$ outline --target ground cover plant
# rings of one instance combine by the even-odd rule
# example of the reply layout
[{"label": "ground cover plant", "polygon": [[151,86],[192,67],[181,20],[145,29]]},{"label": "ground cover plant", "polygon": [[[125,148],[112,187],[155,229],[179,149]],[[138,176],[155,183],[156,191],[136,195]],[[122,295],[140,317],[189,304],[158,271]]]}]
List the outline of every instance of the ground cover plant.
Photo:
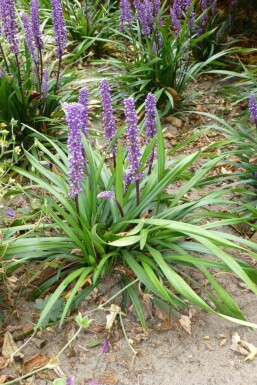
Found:
[{"label": "ground cover plant", "polygon": [[17,122],[12,131],[17,144],[29,142],[29,133],[21,123],[32,124],[39,131],[47,132],[47,124],[52,122],[60,109],[59,101],[63,97],[67,98],[71,92],[66,85],[71,83],[74,77],[72,70],[63,71],[62,66],[63,55],[67,44],[67,32],[60,2],[51,1],[50,13],[46,15],[52,21],[50,40],[48,32],[44,33],[42,24],[40,19],[42,12],[39,8],[39,0],[34,0],[29,3],[28,11],[21,11],[21,17],[18,16],[14,1],[1,2],[1,15],[2,23],[0,48],[2,57],[1,67],[0,106],[1,122],[9,126],[12,119]]},{"label": "ground cover plant", "polygon": [[[245,91],[243,97],[249,99],[250,121],[227,122],[209,113],[201,113],[213,122],[206,127],[201,123],[198,129],[170,149],[166,148],[166,132],[160,118],[174,107],[178,109],[182,94],[190,82],[196,80],[208,65],[227,66],[220,58],[234,51],[224,50],[218,38],[220,32],[214,13],[216,2],[210,1],[167,2],[151,1],[85,3],[55,0],[0,2],[0,11],[2,24],[0,98],[1,145],[0,166],[2,211],[10,197],[23,195],[30,204],[19,217],[13,209],[4,212],[10,220],[1,222],[0,253],[1,262],[0,277],[3,284],[24,269],[31,268],[39,280],[29,277],[30,290],[27,298],[34,301],[41,313],[34,326],[33,338],[39,330],[59,321],[60,327],[108,276],[117,275],[116,293],[97,309],[115,300],[118,305],[117,317],[127,340],[123,319],[128,307],[133,308],[144,331],[148,325],[143,306],[144,299],[180,318],[181,314],[195,306],[237,324],[254,327],[220,278],[219,273],[230,274],[257,295],[257,275],[256,271],[257,245],[247,237],[231,234],[227,227],[245,226],[252,231],[256,230],[256,137],[257,105],[255,95]],[[98,90],[84,87],[88,80],[83,74],[85,61],[92,57],[99,58],[101,79]],[[187,153],[188,145],[211,131],[221,132],[225,137]],[[71,337],[72,342],[81,330],[92,323],[91,313],[79,314],[75,320],[80,329]],[[255,70],[243,64],[244,74],[239,74],[255,92]],[[221,164],[235,167],[234,175],[217,175],[214,171]],[[225,69],[207,72],[233,78],[238,72]],[[53,380],[55,385],[72,383],[72,378],[60,379]],[[124,72],[114,80],[113,92],[111,85],[117,67]],[[56,367],[55,361],[35,371]],[[112,51],[106,63],[101,57],[107,57],[110,46]],[[232,0],[229,8],[231,12],[237,4]],[[56,358],[69,346],[69,341]],[[114,109],[113,94],[118,107]]]},{"label": "ground cover plant", "polygon": [[220,60],[230,52],[229,48],[221,45],[219,39],[225,42],[225,33],[220,26],[220,21],[214,21],[219,18],[212,15],[216,12],[216,2],[208,1],[199,2],[195,1],[174,1],[172,7],[168,2],[152,1],[136,1],[132,3],[127,0],[120,2],[119,23],[119,28],[113,29],[116,38],[115,42],[120,53],[118,58],[108,59],[107,63],[119,69],[118,75],[125,84],[125,88],[130,85],[136,98],[139,99],[148,92],[153,92],[166,112],[180,104],[183,92],[188,84],[196,80],[209,65],[221,65]]}]

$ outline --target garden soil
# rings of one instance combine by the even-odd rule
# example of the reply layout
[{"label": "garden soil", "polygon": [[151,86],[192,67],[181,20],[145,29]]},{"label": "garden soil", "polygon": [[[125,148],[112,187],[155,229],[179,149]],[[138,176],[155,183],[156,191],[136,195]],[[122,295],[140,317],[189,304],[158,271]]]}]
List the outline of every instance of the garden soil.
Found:
[{"label": "garden soil", "polygon": [[[104,385],[233,385],[257,385],[257,329],[250,329],[224,319],[190,307],[177,317],[153,304],[151,297],[142,293],[142,305],[147,321],[147,330],[143,330],[138,321],[133,308],[129,303],[121,316],[122,326],[117,317],[111,317],[113,306],[121,304],[121,298],[117,297],[102,309],[92,313],[93,322],[88,329],[84,329],[59,358],[53,369],[39,372],[19,382],[25,385],[47,385],[57,377],[74,378],[74,385]],[[3,312],[5,316],[0,334],[0,342],[3,346],[0,362],[0,384],[15,379],[48,363],[74,335],[78,327],[74,320],[77,309],[60,329],[58,323],[50,326],[36,334],[15,358],[13,362],[8,361],[8,355],[27,341],[30,333],[37,321],[40,313],[35,307],[34,303],[24,300],[28,292],[24,284],[29,272],[28,268],[1,284],[0,290],[3,294]],[[238,303],[249,320],[257,325],[257,298],[232,273],[218,272],[215,277]],[[119,268],[109,277],[105,277],[104,281],[78,309],[83,314],[111,298],[119,289]],[[164,122],[166,147],[171,147],[181,140],[189,123],[195,127],[201,125],[201,117],[192,114],[187,122],[182,116],[176,121],[172,117]],[[217,96],[210,93],[205,100],[205,106],[195,103],[194,108],[201,111],[208,105],[205,110],[230,118],[231,108],[223,99],[217,100]],[[212,131],[187,148],[188,152],[205,146],[216,140],[216,133]],[[203,80],[193,91],[199,95],[211,83],[209,79]],[[114,321],[110,329],[110,317]],[[201,281],[203,287],[209,283]]]},{"label": "garden soil", "polygon": [[[93,378],[100,385],[110,384],[127,385],[217,385],[225,384],[244,385],[253,385],[257,383],[257,330],[247,328],[198,310],[192,309],[187,313],[182,314],[180,320],[160,309],[148,306],[144,310],[148,318],[149,329],[144,332],[138,323],[132,309],[128,308],[123,320],[126,337],[118,324],[114,324],[110,333],[106,328],[106,316],[109,312],[98,311],[92,316],[96,319],[89,329],[85,329],[61,356],[59,364],[55,369],[39,373],[21,382],[21,384],[36,385],[46,385],[56,377],[75,377],[75,385],[88,385]],[[56,324],[38,333],[22,351],[24,356],[15,358],[14,363],[5,368],[0,376],[9,380],[34,369],[58,353],[65,344],[73,335],[78,327],[72,319],[60,329]],[[257,299],[255,295],[250,293],[234,276],[222,273],[221,279],[224,286],[236,299],[251,322],[257,323]],[[8,329],[13,338],[33,326],[33,320],[38,314],[33,304],[19,299],[18,304],[19,313],[10,317]],[[102,353],[102,344],[104,338],[108,339],[110,346]],[[80,312],[85,312],[88,308],[88,302],[80,307]],[[88,347],[97,342],[101,344],[94,347]],[[132,351],[128,341],[132,344],[136,354]],[[15,342],[19,346],[26,340]]]}]

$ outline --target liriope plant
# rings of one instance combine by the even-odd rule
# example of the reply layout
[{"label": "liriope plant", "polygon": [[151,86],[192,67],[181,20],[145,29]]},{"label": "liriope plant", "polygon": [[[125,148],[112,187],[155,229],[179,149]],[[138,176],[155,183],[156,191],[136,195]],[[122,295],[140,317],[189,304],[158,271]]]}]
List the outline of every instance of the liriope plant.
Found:
[{"label": "liriope plant", "polygon": [[[26,224],[3,229],[3,239],[0,250],[6,273],[10,274],[25,263],[36,262],[58,264],[56,271],[31,293],[30,298],[36,298],[54,285],[54,290],[41,314],[37,327],[43,324],[58,299],[68,289],[61,318],[61,323],[69,312],[96,287],[103,277],[115,271],[119,272],[121,285],[125,286],[143,327],[147,327],[140,300],[142,292],[151,293],[154,303],[170,309],[178,316],[181,308],[195,305],[209,312],[245,325],[250,325],[239,307],[215,276],[216,271],[230,271],[257,294],[257,276],[255,268],[239,258],[240,252],[248,252],[253,258],[257,258],[257,246],[253,243],[217,229],[223,226],[232,225],[246,220],[234,215],[211,211],[210,205],[233,203],[223,197],[225,191],[215,191],[196,200],[190,200],[185,196],[192,188],[197,188],[222,156],[209,160],[193,174],[189,169],[201,155],[199,151],[189,155],[168,158],[164,145],[161,126],[155,106],[156,102],[154,95],[148,93],[145,104],[145,116],[139,125],[134,99],[130,97],[124,101],[125,122],[117,129],[108,82],[104,80],[100,88],[103,107],[104,146],[91,136],[88,126],[88,89],[81,90],[78,102],[63,105],[69,130],[68,148],[41,134],[37,134],[36,148],[25,152],[28,161],[31,165],[31,171],[12,166],[13,171],[28,179],[30,195],[42,201],[42,213],[52,220],[46,224]],[[198,279],[191,275],[192,270],[199,272],[210,284],[203,287]],[[177,181],[183,181],[182,186],[177,193],[168,192]],[[237,258],[231,255],[229,250],[237,251]],[[42,160],[51,163],[51,167],[46,167]],[[210,222],[203,221],[205,217],[212,218]]]}]

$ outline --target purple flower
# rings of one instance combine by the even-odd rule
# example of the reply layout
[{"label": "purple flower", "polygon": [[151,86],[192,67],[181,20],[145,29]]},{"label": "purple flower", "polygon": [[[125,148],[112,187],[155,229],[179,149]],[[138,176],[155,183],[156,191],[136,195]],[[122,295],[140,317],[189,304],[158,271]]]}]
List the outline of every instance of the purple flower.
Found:
[{"label": "purple flower", "polygon": [[47,98],[49,92],[48,83],[48,70],[49,69],[45,68],[43,73],[42,82],[42,91],[44,98]]},{"label": "purple flower", "polygon": [[160,0],[154,0],[152,1],[154,16],[158,16],[158,15],[160,11]]},{"label": "purple flower", "polygon": [[10,217],[14,217],[15,215],[15,211],[13,210],[8,210],[6,211],[6,215],[8,215]]},{"label": "purple flower", "polygon": [[[213,13],[215,12],[217,4],[217,1],[211,0],[202,0],[201,3],[202,12],[206,11],[210,6],[212,6],[211,11]],[[201,21],[202,26],[206,25],[208,21],[208,12],[202,16]]]},{"label": "purple flower", "polygon": [[23,27],[24,25],[26,43],[28,48],[28,50],[32,58],[34,59],[36,58],[35,54],[36,46],[34,38],[34,33],[32,29],[32,25],[30,20],[27,14],[25,13],[22,14]]},{"label": "purple flower", "polygon": [[4,75],[4,73],[0,68],[0,79],[2,79]]},{"label": "purple flower", "polygon": [[84,126],[83,131],[86,137],[90,136],[89,135],[88,128],[88,88],[85,87],[85,88],[80,89],[79,93],[79,97],[78,102],[82,105],[84,106]]},{"label": "purple flower", "polygon": [[106,199],[113,199],[115,196],[113,192],[114,191],[104,191],[100,193],[97,196],[97,198]]},{"label": "purple flower", "polygon": [[88,385],[98,385],[97,381],[95,380],[91,380]]},{"label": "purple flower", "polygon": [[56,46],[56,52],[57,56],[59,59],[61,58],[66,46],[67,41],[66,38],[66,34],[65,21],[62,9],[61,0],[50,0],[52,9],[52,13],[54,30],[54,34]]},{"label": "purple flower", "polygon": [[134,3],[136,11],[136,17],[139,21],[142,27],[142,34],[144,35],[148,35],[151,33],[151,29],[153,25],[154,20],[152,3],[148,0],[144,0],[143,4],[141,1],[135,1]]},{"label": "purple flower", "polygon": [[66,385],[74,385],[74,377],[66,379]]},{"label": "purple flower", "polygon": [[[187,14],[191,5],[192,1],[193,0],[174,0],[173,6],[170,10],[170,15],[177,35],[178,33],[179,35],[181,28],[181,21],[183,14]],[[192,10],[189,16],[188,21],[188,26],[192,29],[195,23],[195,15],[194,10]]]},{"label": "purple flower", "polygon": [[251,93],[249,99],[249,106],[250,116],[251,118],[254,122],[257,128],[257,104],[255,96],[253,93]]},{"label": "purple flower", "polygon": [[10,49],[14,55],[19,53],[18,40],[18,32],[16,20],[16,13],[14,0],[1,0],[0,3],[0,11],[2,22],[2,33],[4,33],[10,45]]},{"label": "purple flower", "polygon": [[39,11],[39,0],[31,0],[30,5],[31,21],[32,29],[35,41],[36,47],[39,49],[43,49],[43,44],[41,36],[40,26]]},{"label": "purple flower", "polygon": [[[113,192],[114,191],[103,191],[97,195],[97,198],[105,199],[110,200],[112,199],[116,204],[120,212],[122,218],[124,215],[123,210],[120,203],[115,196]],[[108,340],[105,340],[105,342],[102,348],[103,349],[105,349],[101,352],[103,352],[107,349],[108,345]],[[107,348],[106,346],[105,344],[107,344]]]},{"label": "purple flower", "polygon": [[124,31],[124,23],[128,23],[130,26],[132,22],[132,17],[131,10],[130,1],[128,0],[120,0],[120,30],[121,32]]},{"label": "purple flower", "polygon": [[180,32],[181,28],[181,24],[177,13],[175,8],[174,8],[176,1],[175,1],[173,6],[174,7],[170,9],[170,16],[172,20],[173,25],[175,29],[177,36]]},{"label": "purple flower", "polygon": [[[100,93],[102,105],[103,113],[103,120],[104,136],[109,142],[110,143],[113,139],[116,133],[115,122],[114,114],[114,110],[112,106],[111,92],[109,84],[107,80],[103,80],[100,85]],[[114,144],[112,150],[113,155],[115,151],[117,146]]]},{"label": "purple flower", "polygon": [[[145,107],[146,113],[145,118],[146,138],[146,144],[149,144],[152,138],[154,138],[156,134],[156,100],[155,96],[151,93],[148,93],[145,103]],[[149,157],[147,163],[150,167],[152,165],[154,158],[155,154],[155,150],[154,147]]]},{"label": "purple flower", "polygon": [[137,124],[138,118],[135,108],[134,99],[133,97],[124,100],[125,112],[126,117],[125,122],[127,125],[127,135],[128,155],[127,160],[128,158],[128,170],[124,177],[127,187],[131,183],[137,182],[143,178],[143,174],[138,171],[142,164],[141,159],[140,143],[139,134],[139,128]]},{"label": "purple flower", "polygon": [[108,339],[105,338],[103,344],[101,348],[101,354],[105,352],[108,348],[109,347],[109,343]]},{"label": "purple flower", "polygon": [[79,186],[79,182],[82,182],[84,179],[84,170],[86,162],[84,156],[84,151],[82,141],[82,132],[85,127],[85,107],[78,103],[65,103],[64,106],[66,116],[66,120],[68,124],[69,130],[68,140],[67,144],[68,150],[70,154],[69,158],[70,168],[69,172],[71,184],[70,189],[70,197],[76,197],[79,193],[83,191]]}]

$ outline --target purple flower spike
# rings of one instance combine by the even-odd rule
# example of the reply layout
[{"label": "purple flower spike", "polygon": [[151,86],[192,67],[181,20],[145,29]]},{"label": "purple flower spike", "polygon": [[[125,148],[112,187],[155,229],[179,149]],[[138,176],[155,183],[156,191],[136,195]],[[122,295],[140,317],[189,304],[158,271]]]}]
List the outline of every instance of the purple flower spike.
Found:
[{"label": "purple flower spike", "polygon": [[120,0],[120,31],[123,32],[124,30],[124,23],[128,23],[130,26],[132,22],[131,6],[129,0]]},{"label": "purple flower spike", "polygon": [[128,156],[128,170],[125,176],[126,185],[136,182],[142,179],[143,174],[138,171],[142,164],[141,161],[141,155],[139,133],[139,128],[137,124],[138,118],[137,114],[135,109],[134,98],[129,98],[124,100],[125,112],[126,117],[125,122],[127,125],[127,134]]},{"label": "purple flower spike", "polygon": [[[146,138],[146,144],[149,144],[152,138],[154,138],[156,134],[156,100],[155,96],[151,93],[150,92],[147,96],[145,103],[146,116],[145,117]],[[155,150],[154,147],[149,157],[147,163],[150,167],[152,165],[154,158],[155,154]]]},{"label": "purple flower spike", "polygon": [[154,16],[158,16],[158,15],[160,11],[160,0],[153,0],[152,2],[154,14]]},{"label": "purple flower spike", "polygon": [[49,92],[48,83],[48,70],[49,69],[45,68],[43,73],[42,84],[42,91],[44,98],[47,98]]},{"label": "purple flower spike", "polygon": [[97,196],[97,198],[106,199],[113,199],[115,196],[113,192],[114,191],[104,191],[100,193]]},{"label": "purple flower spike", "polygon": [[82,182],[84,179],[84,170],[86,162],[84,156],[84,151],[82,141],[82,132],[85,127],[85,110],[84,106],[78,103],[65,103],[64,106],[66,117],[67,122],[69,127],[69,133],[67,145],[70,155],[69,159],[70,165],[70,169],[69,173],[71,182],[70,191],[70,197],[76,197],[79,193],[83,191],[79,186],[79,182]]},{"label": "purple flower spike", "polygon": [[75,384],[74,379],[74,377],[66,379],[66,385],[74,385]]},{"label": "purple flower spike", "polygon": [[254,122],[257,128],[257,104],[256,99],[254,94],[252,94],[254,93],[250,94],[249,100],[249,104],[250,116],[251,118]]},{"label": "purple flower spike", "polygon": [[33,34],[35,41],[36,47],[39,49],[43,49],[43,45],[40,28],[39,9],[39,0],[31,0],[30,4],[31,22]]},{"label": "purple flower spike", "polygon": [[56,53],[59,60],[62,56],[66,46],[67,41],[66,38],[66,34],[65,21],[62,8],[61,0],[50,0],[52,9],[52,13],[54,30],[54,34],[56,46]]},{"label": "purple flower spike", "polygon": [[35,59],[36,57],[35,53],[36,47],[35,41],[34,39],[34,35],[31,22],[27,14],[25,13],[23,13],[22,15],[23,27],[24,25],[26,43],[28,48],[28,50],[32,58]]},{"label": "purple flower spike", "polygon": [[[108,140],[109,144],[113,139],[116,133],[115,123],[114,112],[112,105],[111,93],[109,84],[107,80],[103,80],[100,85],[100,93],[102,105],[103,113],[103,119],[104,137]],[[113,156],[115,152],[117,146],[115,143],[112,149]]]},{"label": "purple flower spike", "polygon": [[19,51],[18,42],[18,32],[16,20],[16,13],[14,0],[1,0],[0,5],[0,11],[2,22],[2,31],[5,35],[10,45],[10,50],[11,50],[13,54],[17,54],[21,51]]},{"label": "purple flower spike", "polygon": [[78,102],[82,105],[84,106],[84,126],[83,131],[86,137],[88,138],[89,134],[88,129],[88,88],[81,88],[79,92],[79,98]]},{"label": "purple flower spike", "polygon": [[6,215],[10,217],[14,217],[15,215],[15,211],[13,210],[7,210],[6,213]]}]

